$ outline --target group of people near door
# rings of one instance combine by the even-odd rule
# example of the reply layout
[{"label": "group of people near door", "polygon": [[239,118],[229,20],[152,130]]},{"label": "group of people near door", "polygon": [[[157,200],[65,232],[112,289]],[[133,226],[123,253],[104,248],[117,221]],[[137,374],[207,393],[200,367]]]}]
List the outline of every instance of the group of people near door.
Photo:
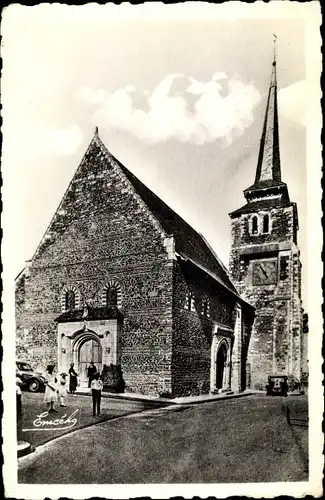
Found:
[{"label": "group of people near door", "polygon": [[[57,399],[57,395],[59,395],[60,401],[60,406],[65,406],[65,399],[67,392],[67,374],[61,372],[59,382],[53,374],[54,370],[54,365],[49,365],[46,371],[48,375],[45,381],[46,388],[44,400],[47,404],[49,413],[54,411],[54,404]],[[101,392],[103,388],[103,383],[100,377],[100,374],[97,370],[93,362],[91,362],[87,370],[88,382],[88,387],[91,388],[93,407],[93,416],[100,415]],[[68,373],[69,375],[69,393],[74,395],[78,386],[78,375],[74,368],[74,363],[71,363]]]},{"label": "group of people near door", "polygon": [[[54,407],[54,404],[59,400],[61,407],[65,407],[66,396],[69,388],[69,393],[74,395],[78,386],[78,375],[74,368],[74,363],[71,363],[68,374],[63,372],[58,377],[54,372],[55,365],[53,364],[47,366],[45,376],[45,390],[44,401],[47,405],[47,409],[49,413],[57,412]],[[93,416],[100,415],[101,394],[103,387],[103,383],[101,379],[100,374],[97,370],[93,362],[91,362],[88,368],[87,374],[88,378],[88,387],[91,388],[93,408]],[[17,416],[21,414],[21,392],[20,387],[21,381],[16,380],[17,406]],[[69,374],[69,385],[67,378]]]},{"label": "group of people near door", "polygon": [[[75,392],[78,386],[78,375],[75,371],[74,367],[74,363],[71,363],[69,370],[69,391],[71,394],[75,394]],[[88,388],[92,387],[91,386],[92,381],[94,377],[97,373],[97,369],[92,360],[89,365],[87,370],[88,384]]]}]

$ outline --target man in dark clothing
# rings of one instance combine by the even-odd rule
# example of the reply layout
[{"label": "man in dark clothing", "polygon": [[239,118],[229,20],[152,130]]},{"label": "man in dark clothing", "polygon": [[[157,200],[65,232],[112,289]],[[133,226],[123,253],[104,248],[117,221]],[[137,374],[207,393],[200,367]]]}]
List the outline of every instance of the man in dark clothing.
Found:
[{"label": "man in dark clothing", "polygon": [[21,388],[22,382],[21,378],[16,376],[16,405],[17,425],[17,441],[21,441],[22,439],[22,404],[21,397],[22,399],[21,392]]},{"label": "man in dark clothing", "polygon": [[88,380],[88,387],[90,388],[92,380],[94,375],[97,371],[96,366],[95,366],[93,361],[92,360],[88,368],[88,374],[87,372]]}]

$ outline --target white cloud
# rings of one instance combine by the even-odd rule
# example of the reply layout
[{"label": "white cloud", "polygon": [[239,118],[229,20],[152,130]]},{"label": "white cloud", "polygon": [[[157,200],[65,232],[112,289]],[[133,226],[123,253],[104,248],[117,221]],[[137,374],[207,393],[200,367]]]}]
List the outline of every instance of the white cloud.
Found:
[{"label": "white cloud", "polygon": [[83,101],[89,102],[91,104],[101,104],[106,102],[110,95],[109,92],[106,91],[102,89],[95,90],[95,91],[88,86],[82,86],[78,89],[77,94],[77,98]]},{"label": "white cloud", "polygon": [[[129,85],[111,93],[102,89],[93,90],[88,87],[82,87],[78,90],[77,97],[88,104],[94,106],[93,120],[99,127],[114,128],[128,131],[140,139],[152,143],[156,143],[173,139],[183,142],[190,142],[196,144],[202,144],[224,138],[226,144],[231,143],[234,138],[242,133],[254,121],[253,110],[260,100],[261,96],[253,84],[247,84],[236,78],[229,79],[225,73],[216,72],[208,82],[202,82],[178,73],[168,75],[154,90],[150,96],[145,90],[141,94],[147,105],[146,110],[135,107],[134,100],[137,90],[134,86]],[[183,80],[183,92],[173,92],[173,83],[178,79]],[[193,104],[193,96],[197,98]]]},{"label": "white cloud", "polygon": [[217,72],[213,74],[212,79],[213,80],[222,80],[227,79],[227,75],[223,72]]},{"label": "white cloud", "polygon": [[307,98],[308,94],[307,89],[307,84],[305,80],[302,80],[291,85],[279,90],[278,96],[279,108],[279,112],[286,118],[290,120],[300,124],[304,126],[306,125],[306,120]]}]

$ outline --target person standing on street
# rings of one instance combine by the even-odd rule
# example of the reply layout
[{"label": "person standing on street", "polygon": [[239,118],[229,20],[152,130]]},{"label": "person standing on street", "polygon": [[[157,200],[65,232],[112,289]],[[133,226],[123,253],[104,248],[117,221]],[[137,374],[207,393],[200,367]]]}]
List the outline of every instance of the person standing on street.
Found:
[{"label": "person standing on street", "polygon": [[90,388],[92,380],[94,375],[97,371],[96,366],[95,366],[93,361],[92,360],[89,366],[88,365],[88,370],[87,374],[88,378],[88,388]]},{"label": "person standing on street", "polygon": [[22,393],[21,388],[22,382],[21,378],[16,376],[16,407],[17,427],[17,441],[21,441],[22,415],[22,400],[21,402],[22,397]]},{"label": "person standing on street", "polygon": [[58,391],[57,380],[53,374],[54,369],[54,365],[48,365],[46,369],[45,388],[45,393],[44,400],[47,404],[49,414],[51,412],[57,412],[54,408],[54,404],[57,400],[57,393]]},{"label": "person standing on street", "polygon": [[78,376],[74,369],[74,363],[71,363],[69,370],[69,392],[74,395],[78,384],[77,376]]},{"label": "person standing on street", "polygon": [[97,411],[97,416],[100,416],[100,412],[101,394],[103,387],[103,383],[101,379],[100,380],[100,376],[99,372],[96,372],[93,377],[91,384],[92,397],[93,407],[93,416],[96,416],[96,409]]},{"label": "person standing on street", "polygon": [[66,379],[67,375],[66,373],[62,373],[60,374],[59,387],[60,405],[61,407],[65,407],[65,397],[67,393],[67,381]]}]

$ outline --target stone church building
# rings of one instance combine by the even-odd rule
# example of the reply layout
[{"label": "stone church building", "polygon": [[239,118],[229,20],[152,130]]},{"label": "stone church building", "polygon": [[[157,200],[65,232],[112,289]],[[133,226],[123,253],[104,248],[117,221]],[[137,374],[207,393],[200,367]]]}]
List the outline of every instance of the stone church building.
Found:
[{"label": "stone church building", "polygon": [[151,191],[110,153],[99,138],[97,130],[37,250],[16,281],[17,356],[30,362],[35,366],[54,362],[60,371],[65,370],[74,362],[82,384],[86,382],[87,367],[92,359],[98,368],[113,365],[121,368],[126,391],[146,394],[182,396],[224,391],[241,391],[248,387],[265,387],[267,375],[277,372],[299,375],[301,359],[301,317],[299,253],[296,244],[298,224],[296,205],[290,201],[286,184],[281,181],[276,95],[275,65],[274,67],[255,182],[245,193],[247,205],[231,213],[233,242],[231,247],[230,276],[206,240]]},{"label": "stone church building", "polygon": [[93,360],[98,368],[111,364],[121,367],[126,390],[149,394],[170,393],[174,395],[196,394],[235,388],[239,391],[245,387],[246,377],[242,370],[241,358],[245,355],[243,345],[248,344],[253,318],[253,307],[241,298],[229,278],[226,270],[203,237],[193,229],[107,151],[96,131],[87,151],[66,192],[63,199],[33,257],[17,280],[16,289],[17,322],[19,343],[18,352],[20,357],[29,357],[34,364],[45,364],[54,360],[60,370],[67,370],[71,362],[75,363],[76,370],[85,381],[88,363]]}]

